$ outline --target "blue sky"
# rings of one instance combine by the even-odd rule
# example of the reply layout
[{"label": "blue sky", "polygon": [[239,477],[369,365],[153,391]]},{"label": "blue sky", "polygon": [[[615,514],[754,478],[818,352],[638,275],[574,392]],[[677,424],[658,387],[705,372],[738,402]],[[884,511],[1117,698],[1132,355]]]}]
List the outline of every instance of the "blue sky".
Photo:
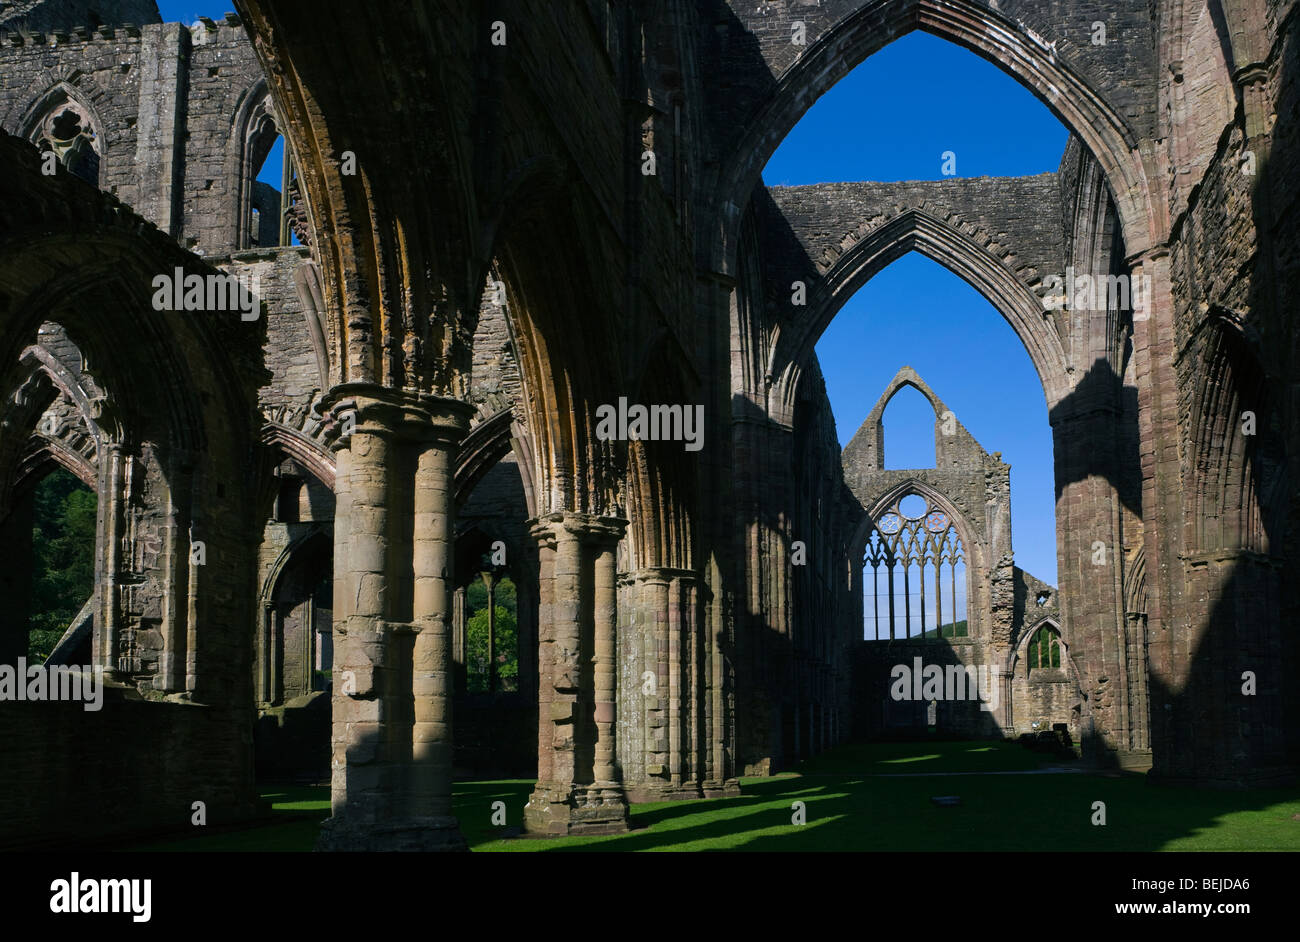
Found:
[{"label": "blue sky", "polygon": [[[1050,583],[1056,580],[1053,461],[1051,434],[1041,383],[1021,342],[1000,314],[975,289],[940,265],[912,252],[884,270],[849,300],[816,345],[842,445],[848,442],[900,366],[912,365],[989,453],[1000,451],[1012,468],[1012,525],[1016,564]],[[942,179],[942,154],[955,152],[957,177],[1032,175],[1058,169],[1068,131],[1037,98],[994,65],[953,44],[916,31],[896,41],[867,60],[824,95],[789,134],[763,171],[770,186],[861,180]],[[885,412],[885,466],[898,468],[933,466],[933,414],[921,394],[904,389]]]},{"label": "blue sky", "polygon": [[157,5],[161,16],[164,22],[182,22],[190,25],[200,16],[206,16],[219,21],[228,12],[235,12],[234,4],[228,0],[177,0],[161,0]]}]

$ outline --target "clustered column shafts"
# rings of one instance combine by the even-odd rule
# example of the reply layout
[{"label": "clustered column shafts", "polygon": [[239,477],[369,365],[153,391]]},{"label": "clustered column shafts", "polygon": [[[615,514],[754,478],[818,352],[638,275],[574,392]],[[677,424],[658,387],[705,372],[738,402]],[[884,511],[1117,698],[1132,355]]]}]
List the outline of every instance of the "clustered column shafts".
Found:
[{"label": "clustered column shafts", "polygon": [[539,736],[538,783],[525,809],[525,826],[531,832],[552,834],[617,832],[627,829],[627,802],[616,761],[617,706],[614,656],[617,625],[616,547],[626,528],[626,520],[565,512],[544,516],[531,527],[540,553]]},{"label": "clustered column shafts", "polygon": [[631,622],[635,635],[624,645],[625,657],[637,665],[624,676],[638,679],[637,695],[623,697],[623,704],[635,704],[640,714],[641,742],[630,750],[620,743],[626,767],[633,770],[633,778],[626,782],[629,799],[636,802],[719,796],[739,791],[730,771],[726,749],[728,715],[723,687],[726,669],[718,636],[701,622],[699,578],[694,571],[652,566],[625,575],[628,598],[639,613]]},{"label": "clustered column shafts", "polygon": [[460,849],[465,846],[451,809],[451,599],[449,581],[453,525],[452,452],[468,425],[471,408],[460,402],[358,384],[338,388],[326,399],[337,454],[334,599],[336,634],[333,700],[332,818],[323,825],[319,845],[324,849]]}]

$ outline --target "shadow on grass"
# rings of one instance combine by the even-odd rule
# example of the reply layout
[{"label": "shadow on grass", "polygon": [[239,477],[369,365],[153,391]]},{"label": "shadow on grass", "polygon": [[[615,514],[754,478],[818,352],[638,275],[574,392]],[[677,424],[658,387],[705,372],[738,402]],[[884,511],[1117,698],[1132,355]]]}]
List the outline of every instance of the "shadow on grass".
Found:
[{"label": "shadow on grass", "polygon": [[[986,773],[1043,771],[1072,765],[1007,742],[920,743],[890,743],[844,746],[800,765],[793,773],[771,778],[742,780],[744,794],[737,798],[632,806],[633,832],[620,836],[493,840],[493,829],[464,829],[473,849],[486,851],[707,851],[1015,851],[1300,850],[1300,790],[1224,791],[1167,787],[1149,783],[1139,774],[998,775]],[[961,805],[936,807],[932,796],[960,795]],[[526,799],[529,783],[521,784],[517,804],[507,803],[513,817]],[[794,824],[794,801],[804,802],[805,824]],[[1105,825],[1095,824],[1098,801],[1105,805]],[[919,772],[944,774],[933,777],[913,775]]]},{"label": "shadow on grass", "polygon": [[[1300,789],[1232,791],[1168,787],[1146,782],[1144,775],[1102,774],[995,775],[978,773],[1042,770],[1056,761],[1005,743],[892,743],[840,747],[777,777],[744,779],[739,797],[631,806],[632,831],[622,835],[557,838],[502,838],[503,830],[519,827],[532,780],[456,782],[452,803],[467,842],[473,850],[513,852],[552,851],[1009,851],[1300,850]],[[253,828],[135,846],[131,850],[225,851],[230,850],[308,851],[313,847],[319,824],[329,813],[329,787],[264,787],[262,795],[273,803],[272,822]],[[960,795],[961,805],[940,808],[929,799],[943,795]],[[504,802],[507,827],[493,826],[494,802]],[[803,802],[806,824],[792,824],[795,801]],[[1105,826],[1092,824],[1098,801],[1105,803]],[[930,777],[896,773],[957,773]]]},{"label": "shadow on grass", "polygon": [[306,852],[313,850],[321,822],[330,815],[330,789],[328,785],[309,786],[299,785],[270,785],[259,788],[260,797],[271,804],[269,819],[220,829],[197,836],[154,840],[118,848],[127,851],[154,852],[190,852],[263,851]]}]

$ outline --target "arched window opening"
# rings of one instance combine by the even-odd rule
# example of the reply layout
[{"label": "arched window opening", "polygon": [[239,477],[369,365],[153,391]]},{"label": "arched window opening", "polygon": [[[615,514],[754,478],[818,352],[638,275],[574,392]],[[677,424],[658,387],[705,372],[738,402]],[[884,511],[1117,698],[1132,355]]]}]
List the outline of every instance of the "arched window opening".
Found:
[{"label": "arched window opening", "polygon": [[94,120],[87,109],[63,92],[55,98],[46,111],[45,117],[36,123],[30,138],[42,152],[52,152],[68,171],[94,185],[99,186],[102,140]]},{"label": "arched window opening", "polygon": [[289,704],[331,689],[333,658],[333,524],[335,505],[333,490],[295,459],[287,458],[274,470],[275,486],[270,519],[265,523],[259,555],[263,574],[262,605],[256,630],[255,687],[260,708]]},{"label": "arched window opening", "polygon": [[[1055,476],[1052,439],[1042,378],[1025,346],[1033,338],[1013,327],[1007,298],[991,298],[959,261],[957,247],[930,245],[919,236],[876,256],[857,287],[843,285],[842,302],[817,338],[815,352],[843,447],[901,364],[909,364],[933,383],[973,437],[1000,449],[1016,470],[1011,509],[1017,563],[1051,584],[1056,580],[1057,554]],[[908,202],[894,183],[919,181],[918,194],[942,193],[933,182],[982,177],[1030,177],[1060,171],[1071,133],[1022,80],[960,44],[920,30],[898,36],[856,65],[821,94],[800,101],[789,116],[795,122],[765,164],[761,177],[778,205],[785,206],[780,188],[835,184],[863,186],[862,193],[881,193],[880,202],[826,243],[840,260],[877,224],[875,218],[899,203],[922,217],[942,203]],[[934,438],[946,452],[955,423],[939,416],[911,388],[902,390],[883,415],[884,447],[880,467],[890,470],[935,467]],[[873,94],[902,70],[914,78],[896,95]],[[869,146],[883,132],[901,144],[887,149]],[[899,450],[920,437],[911,455]],[[922,75],[912,67],[920,60],[929,65]],[[973,223],[975,218],[962,218],[957,229]],[[1025,147],[1007,144],[1028,137]],[[998,382],[989,382],[991,363]]]},{"label": "arched window opening", "polygon": [[328,537],[318,535],[310,539],[294,552],[281,574],[265,612],[263,629],[259,644],[260,700],[263,704],[281,704],[330,689],[333,663],[332,612],[332,544]]},{"label": "arched window opening", "polygon": [[242,248],[263,248],[301,244],[296,221],[300,211],[299,187],[294,162],[271,112],[269,100],[260,105],[249,125],[245,141],[244,175],[241,191],[244,195],[240,244]]},{"label": "arched window opening", "polygon": [[936,417],[933,407],[923,394],[910,386],[903,386],[889,401],[882,416],[885,469],[890,470],[904,470],[936,467],[936,453],[934,430]]},{"label": "arched window opening", "polygon": [[910,492],[896,501],[873,521],[864,559],[864,639],[887,640],[915,637],[934,639],[968,638],[966,561],[963,544],[950,515],[921,496]]},{"label": "arched window opening", "polygon": [[[97,498],[93,490],[63,468],[55,468],[34,487],[30,500],[32,549],[31,596],[26,653],[29,663],[44,663],[67,633],[83,618],[93,617],[93,606],[87,606],[94,593]],[[88,664],[90,652],[88,643],[81,663]]]},{"label": "arched window opening", "polygon": [[[854,180],[888,181],[945,179],[958,177],[1031,175],[1057,171],[1069,131],[1030,89],[1006,71],[967,48],[922,30],[898,37],[857,65],[815,100],[768,159],[762,174],[767,185],[797,185]],[[880,88],[894,87],[897,75],[908,74],[909,82],[894,94],[879,95]],[[872,144],[884,132],[896,145],[884,149]]]},{"label": "arched window opening", "polygon": [[257,560],[262,587],[254,631],[253,681],[258,717],[254,732],[255,771],[259,781],[327,781],[330,767],[331,703],[334,679],[333,596],[334,496],[330,487],[297,458],[285,458],[274,471],[266,491],[270,518],[265,522]]},{"label": "arched window opening", "polygon": [[517,595],[514,581],[488,565],[467,587],[466,666],[468,693],[513,692],[519,690]]},{"label": "arched window opening", "polygon": [[1035,631],[1029,643],[1026,658],[1028,671],[1032,673],[1035,669],[1056,669],[1061,667],[1061,651],[1060,638],[1056,631],[1045,625]]}]

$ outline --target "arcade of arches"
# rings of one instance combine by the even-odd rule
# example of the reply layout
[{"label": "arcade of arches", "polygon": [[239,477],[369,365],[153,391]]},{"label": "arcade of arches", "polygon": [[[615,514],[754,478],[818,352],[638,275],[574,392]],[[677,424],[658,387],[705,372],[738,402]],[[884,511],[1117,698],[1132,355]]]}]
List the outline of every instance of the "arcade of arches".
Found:
[{"label": "arcade of arches", "polygon": [[[623,830],[629,802],[721,795],[840,741],[904,724],[995,736],[1065,722],[1091,763],[1142,768],[1167,781],[1222,785],[1292,781],[1300,767],[1299,528],[1289,457],[1300,449],[1298,373],[1300,16],[1289,0],[769,0],[516,0],[374,4],[239,0],[226,20],[167,25],[142,1],[37,0],[0,22],[0,519],[18,534],[34,485],[57,465],[96,492],[95,587],[50,660],[106,672],[103,710],[62,702],[4,703],[0,843],[17,844],[187,826],[195,800],[219,823],[256,815],[258,774],[331,778],[332,810],[322,849],[463,847],[450,802],[454,776],[483,770],[536,776],[525,827],[550,834]],[[979,290],[1014,327],[1041,378],[1053,433],[1059,587],[1017,569],[1010,541],[1008,466],[980,446],[916,373],[903,369],[842,453],[813,347],[847,297],[909,250],[943,264]],[[815,98],[889,41],[918,28],[963,46],[1005,70],[1040,97],[1072,132],[1057,172],[1033,177],[767,188],[760,169]],[[1000,670],[996,711],[888,701],[888,666],[913,659]],[[934,468],[885,470],[879,414],[902,385],[920,391],[936,409]],[[154,307],[155,279],[225,275],[257,286],[252,318],[202,298],[181,312]],[[596,410],[633,403],[704,420],[701,438],[604,435]],[[282,193],[253,178],[278,133],[286,141]],[[15,605],[0,628],[5,663],[18,656],[31,619]],[[3,573],[23,572],[18,537],[2,543]],[[1070,293],[1067,272],[1101,290]]]}]

